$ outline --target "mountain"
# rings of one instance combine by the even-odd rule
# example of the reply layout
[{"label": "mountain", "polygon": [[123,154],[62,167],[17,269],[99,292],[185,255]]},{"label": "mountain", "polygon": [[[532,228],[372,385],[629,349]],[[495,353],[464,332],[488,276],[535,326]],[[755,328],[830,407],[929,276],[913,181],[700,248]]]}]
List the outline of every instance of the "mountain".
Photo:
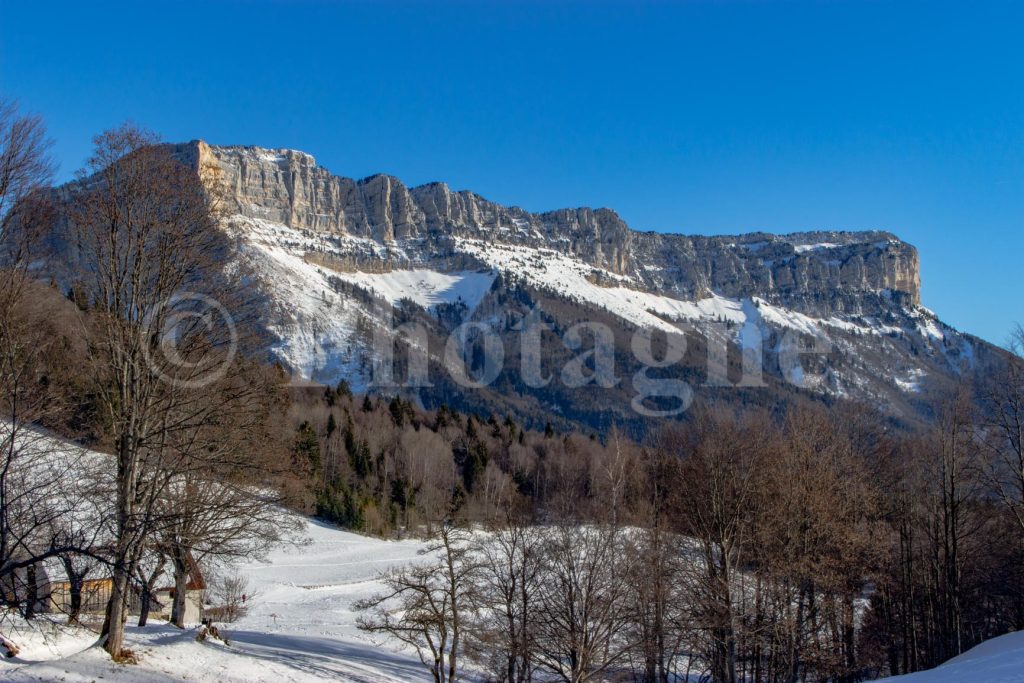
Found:
[{"label": "mountain", "polygon": [[360,181],[334,176],[303,152],[245,147],[216,147],[196,142],[181,147],[181,154],[202,165],[205,174],[221,181],[238,216],[341,240],[332,251],[349,266],[398,269],[438,261],[438,257],[464,253],[479,257],[484,245],[555,251],[591,269],[605,281],[688,301],[717,295],[736,298],[758,295],[789,308],[816,315],[871,313],[888,304],[911,307],[921,303],[918,252],[888,232],[811,232],[780,236],[758,233],[733,237],[699,237],[632,231],[612,209],[565,209],[538,214],[499,205],[468,191],[453,192],[443,182],[408,188],[392,176],[376,175]]},{"label": "mountain", "polygon": [[[226,207],[225,227],[240,238],[243,257],[258,275],[264,325],[271,338],[268,354],[299,379],[331,383],[346,378],[355,389],[373,389],[373,364],[381,360],[379,331],[389,334],[399,322],[420,324],[429,356],[430,386],[400,388],[428,407],[445,402],[475,410],[516,411],[530,421],[574,422],[595,426],[639,419],[630,408],[637,394],[636,375],[642,364],[630,354],[632,334],[644,328],[673,332],[685,324],[688,343],[682,360],[655,373],[660,380],[683,379],[699,398],[773,404],[802,397],[851,398],[881,405],[893,415],[909,418],[920,414],[923,394],[1000,357],[999,350],[942,322],[921,304],[918,250],[887,232],[813,232],[704,237],[634,231],[611,209],[575,208],[531,214],[437,182],[410,188],[387,174],[356,180],[333,175],[306,153],[294,150],[212,145],[197,141],[172,146],[175,154],[194,168]],[[591,343],[561,344],[571,325],[582,320],[608,325],[614,337],[615,386],[560,386],[558,373]],[[504,366],[487,387],[468,387],[441,372],[447,336],[469,321],[476,339],[461,351],[472,373],[482,371],[480,330],[490,331],[503,343]],[[542,387],[523,380],[517,335],[531,314],[551,329],[541,352],[556,379]],[[397,378],[411,363],[408,343],[399,343]],[[764,374],[743,375],[760,360]],[[583,359],[584,376],[597,360]],[[653,396],[646,406],[673,400]]]}]

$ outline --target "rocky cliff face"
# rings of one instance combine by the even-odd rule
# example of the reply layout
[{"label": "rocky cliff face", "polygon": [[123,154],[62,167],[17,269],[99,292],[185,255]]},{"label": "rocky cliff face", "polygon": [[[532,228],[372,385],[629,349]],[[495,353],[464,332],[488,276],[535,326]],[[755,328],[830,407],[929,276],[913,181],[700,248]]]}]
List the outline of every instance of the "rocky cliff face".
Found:
[{"label": "rocky cliff face", "polygon": [[[226,206],[225,228],[240,237],[237,258],[263,302],[257,323],[267,340],[266,354],[298,378],[333,383],[345,377],[356,390],[374,391],[373,369],[381,359],[378,333],[393,335],[396,312],[421,322],[432,335],[426,344],[437,381],[413,393],[425,405],[453,402],[480,413],[517,411],[542,425],[552,417],[594,425],[640,423],[625,379],[639,375],[629,338],[638,328],[685,334],[692,343],[685,359],[664,371],[710,393],[725,401],[784,402],[796,391],[852,398],[889,407],[894,415],[916,415],[924,392],[951,386],[966,372],[1002,361],[999,350],[944,324],[920,304],[918,251],[888,232],[816,232],[703,237],[633,231],[613,210],[582,208],[533,213],[435,183],[411,188],[385,174],[357,180],[332,175],[305,152],[244,147],[217,147],[196,141],[173,146],[172,151],[195,169]],[[521,321],[537,313],[561,336],[581,321],[599,322],[616,335],[615,365],[623,381],[604,392],[556,381],[540,389],[515,374]],[[497,334],[511,362],[494,384],[475,394],[446,375],[448,340],[467,321]],[[737,393],[728,385],[746,372],[749,359],[760,360],[765,383]],[[548,339],[543,358],[566,362],[580,345]],[[71,261],[80,256],[59,225],[54,230],[54,247]],[[74,182],[55,191],[63,201],[77,188]],[[550,376],[564,378],[557,362]],[[722,368],[728,382],[711,372]]]},{"label": "rocky cliff face", "polygon": [[811,315],[870,314],[887,305],[918,305],[920,285],[917,249],[886,232],[808,232],[780,236],[767,234],[707,237],[635,232],[612,210],[583,208],[534,213],[497,204],[468,191],[453,191],[441,182],[410,188],[394,177],[379,174],[359,181],[333,175],[304,152],[246,147],[216,147],[197,141],[177,146],[178,153],[198,167],[211,184],[221,187],[232,210],[241,215],[323,235],[369,239],[414,263],[428,263],[440,257],[450,258],[452,239],[466,239],[557,250],[607,272],[628,278],[633,288],[685,299],[698,299],[714,294],[735,298],[752,296]]}]

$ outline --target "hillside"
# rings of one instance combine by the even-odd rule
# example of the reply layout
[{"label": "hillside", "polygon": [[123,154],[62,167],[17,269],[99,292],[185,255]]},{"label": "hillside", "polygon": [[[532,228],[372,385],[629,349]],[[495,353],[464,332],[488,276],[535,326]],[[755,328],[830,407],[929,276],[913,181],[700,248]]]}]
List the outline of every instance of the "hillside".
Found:
[{"label": "hillside", "polygon": [[[396,643],[372,639],[356,629],[353,603],[380,590],[378,572],[416,560],[422,544],[415,541],[392,542],[354,534],[310,520],[293,544],[280,545],[265,558],[240,565],[239,572],[249,579],[254,596],[248,613],[241,620],[226,627],[230,646],[211,641],[196,642],[194,627],[183,632],[158,621],[144,629],[130,628],[129,646],[142,656],[137,666],[116,665],[94,644],[95,635],[79,630],[50,631],[45,643],[39,635],[22,640],[23,653],[14,660],[0,660],[0,680],[87,683],[99,679],[118,682],[170,683],[179,681],[265,683],[320,681],[326,679],[364,683],[392,681],[428,681],[430,676],[411,652],[405,651]],[[882,680],[888,683],[1017,683],[1024,680],[1024,633],[1019,632],[992,639],[935,669]]]}]

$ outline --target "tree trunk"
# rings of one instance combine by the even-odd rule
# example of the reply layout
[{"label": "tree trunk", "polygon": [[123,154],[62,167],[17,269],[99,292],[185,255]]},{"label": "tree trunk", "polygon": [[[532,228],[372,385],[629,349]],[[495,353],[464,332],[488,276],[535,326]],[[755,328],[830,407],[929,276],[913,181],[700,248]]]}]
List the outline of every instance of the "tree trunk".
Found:
[{"label": "tree trunk", "polygon": [[69,585],[69,592],[70,602],[68,614],[68,623],[76,623],[79,619],[82,606],[82,590],[84,582],[84,577],[86,572],[79,572],[75,570],[73,562],[70,557],[64,556],[62,560],[68,579]]},{"label": "tree trunk", "polygon": [[807,592],[805,586],[801,585],[798,592],[796,616],[790,638],[790,669],[788,679],[789,683],[795,683],[799,680],[801,668],[802,643],[806,614],[806,598]]},{"label": "tree trunk", "polygon": [[124,645],[125,626],[128,608],[128,569],[119,563],[114,566],[110,598],[107,605],[105,620],[101,632],[101,637],[104,642],[104,648],[116,661],[121,658]]},{"label": "tree trunk", "polygon": [[138,626],[142,627],[146,626],[153,603],[155,587],[159,579],[164,574],[163,569],[166,563],[166,556],[160,552],[158,562],[147,577],[141,570],[138,573],[138,579],[141,586],[140,611]]},{"label": "tree trunk", "polygon": [[855,616],[854,595],[852,591],[848,591],[844,596],[842,608],[843,624],[842,623],[843,645],[845,652],[845,670],[843,680],[852,683],[856,678],[857,659],[856,654],[856,633]]},{"label": "tree trunk", "polygon": [[84,582],[82,578],[76,574],[71,577],[69,583],[70,603],[69,607],[68,622],[73,623],[78,622],[81,612],[82,606],[82,591]]},{"label": "tree trunk", "polygon": [[461,588],[459,586],[453,559],[451,540],[446,536],[444,540],[446,552],[446,560],[449,577],[449,590],[452,614],[452,620],[451,629],[452,633],[451,646],[448,656],[448,681],[457,681],[457,662],[460,633]]},{"label": "tree trunk", "polygon": [[176,544],[172,551],[172,560],[174,571],[174,591],[171,615],[171,623],[179,628],[185,628],[185,601],[187,593],[188,574],[187,557],[185,549]]},{"label": "tree trunk", "polygon": [[30,564],[26,569],[26,600],[24,616],[27,621],[35,617],[38,600],[38,586],[36,564]]},{"label": "tree trunk", "polygon": [[138,622],[138,627],[144,627],[147,625],[149,613],[151,608],[151,594],[148,587],[143,587],[142,593],[140,599],[140,612]]},{"label": "tree trunk", "polygon": [[722,638],[722,650],[723,666],[722,677],[723,683],[735,683],[737,679],[737,648],[735,620],[731,591],[731,574],[728,563],[731,555],[731,550],[723,545],[717,549],[721,559],[720,575],[718,587],[721,593],[720,598],[720,607],[723,611]]},{"label": "tree trunk", "polygon": [[131,521],[134,510],[134,498],[136,490],[135,471],[137,464],[136,455],[133,451],[129,434],[125,432],[120,435],[118,446],[118,483],[116,512],[117,520],[117,540],[114,565],[112,569],[111,590],[101,634],[105,649],[115,661],[121,658],[124,645],[125,625],[127,618],[130,580],[132,571],[129,560],[133,542],[133,531]]}]

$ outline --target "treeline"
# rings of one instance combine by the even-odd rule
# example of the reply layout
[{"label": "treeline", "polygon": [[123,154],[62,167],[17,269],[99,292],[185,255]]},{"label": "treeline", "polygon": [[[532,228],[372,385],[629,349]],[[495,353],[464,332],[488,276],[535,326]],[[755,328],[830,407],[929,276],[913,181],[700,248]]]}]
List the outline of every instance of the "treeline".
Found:
[{"label": "treeline", "polygon": [[[605,488],[597,469],[605,468],[627,444],[616,436],[606,445],[592,435],[555,433],[549,425],[544,431],[527,430],[511,416],[462,414],[443,405],[438,411],[422,411],[400,397],[354,396],[344,380],[335,387],[293,390],[290,419],[293,431],[292,460],[294,480],[282,483],[293,499],[304,497],[304,510],[352,529],[378,535],[418,533],[456,512],[470,519],[490,522],[501,516],[508,499],[530,500],[556,511],[577,505],[584,490],[599,495]],[[616,491],[620,506],[628,491]],[[588,495],[588,504],[600,505],[596,498]]]},{"label": "treeline", "polygon": [[495,680],[529,680],[554,674],[567,680],[626,679],[668,682],[689,673],[716,681],[855,681],[930,668],[988,638],[1024,627],[1024,476],[1019,426],[1024,422],[1024,374],[1013,363],[983,387],[962,387],[958,394],[936,402],[935,425],[913,432],[897,431],[874,410],[852,405],[796,408],[781,416],[758,410],[698,409],[684,423],[672,423],[643,448],[609,433],[605,439],[522,430],[511,418],[421,412],[400,399],[353,397],[344,385],[296,403],[294,460],[310,474],[309,503],[320,515],[369,533],[433,534],[442,562],[421,564],[388,577],[391,599],[369,602],[364,627],[389,632],[421,647],[438,680],[448,680],[464,659],[486,668]]}]

